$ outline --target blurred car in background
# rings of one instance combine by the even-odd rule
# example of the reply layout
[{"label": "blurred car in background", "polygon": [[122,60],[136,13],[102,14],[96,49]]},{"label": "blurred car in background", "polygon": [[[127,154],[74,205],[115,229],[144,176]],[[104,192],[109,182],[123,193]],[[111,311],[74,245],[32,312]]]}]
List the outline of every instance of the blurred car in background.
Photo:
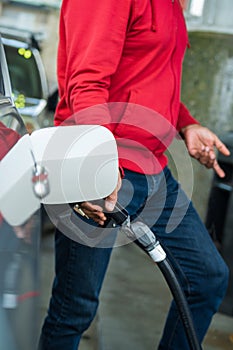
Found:
[{"label": "blurred car in background", "polygon": [[29,31],[16,29],[14,28],[1,26],[0,29],[10,76],[14,100],[16,106],[24,122],[28,132],[30,133],[34,130],[53,125],[53,113],[55,109],[57,101],[57,89],[50,94],[46,75],[40,52],[40,42],[42,35],[41,33],[33,33]]}]

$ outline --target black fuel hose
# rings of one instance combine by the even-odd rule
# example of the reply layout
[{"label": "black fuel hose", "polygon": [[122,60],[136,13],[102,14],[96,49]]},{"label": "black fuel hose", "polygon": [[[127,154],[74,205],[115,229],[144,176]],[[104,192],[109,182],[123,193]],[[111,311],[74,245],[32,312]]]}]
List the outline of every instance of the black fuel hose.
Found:
[{"label": "black fuel hose", "polygon": [[193,322],[192,316],[185,296],[178,280],[174,272],[172,267],[167,259],[157,263],[158,267],[162,273],[168,285],[171,292],[176,303],[179,314],[182,321],[187,338],[190,346],[190,350],[201,350],[202,348],[198,341],[196,333]]}]

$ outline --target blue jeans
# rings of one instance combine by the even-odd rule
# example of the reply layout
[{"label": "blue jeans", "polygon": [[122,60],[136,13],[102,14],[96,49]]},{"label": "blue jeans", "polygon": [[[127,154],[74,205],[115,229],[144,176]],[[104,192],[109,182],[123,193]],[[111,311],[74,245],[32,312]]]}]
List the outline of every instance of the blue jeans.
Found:
[{"label": "blue jeans", "polygon": [[[201,343],[205,335],[213,315],[217,310],[225,294],[228,281],[228,269],[215,247],[206,229],[190,201],[181,189],[178,183],[172,176],[168,168],[165,168],[164,172],[158,175],[147,176],[125,170],[125,176],[122,187],[119,193],[119,202],[128,209],[132,221],[138,217],[151,227],[166,251],[168,257],[174,268],[188,300],[199,340]],[[76,242],[57,230],[56,235],[56,276],[54,281],[52,295],[47,316],[44,323],[40,339],[40,350],[76,350],[83,332],[88,328],[96,313],[98,305],[98,297],[111,254],[112,248],[103,248],[89,247]],[[188,350],[189,347],[175,303],[172,301],[158,350]]]}]

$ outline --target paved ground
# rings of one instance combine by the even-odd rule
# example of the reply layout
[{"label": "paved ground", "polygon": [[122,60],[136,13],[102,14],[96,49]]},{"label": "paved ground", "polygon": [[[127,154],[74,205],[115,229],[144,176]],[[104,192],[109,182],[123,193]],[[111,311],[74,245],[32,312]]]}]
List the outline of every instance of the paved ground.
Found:
[{"label": "paved ground", "polygon": [[[160,337],[169,303],[171,299],[170,293],[161,273],[149,258],[134,245],[129,245],[114,249],[109,268],[101,295],[101,300],[98,314],[90,329],[86,333],[83,338],[80,345],[80,350],[149,350],[155,349]],[[214,318],[204,343],[204,350],[233,350],[233,318],[219,313]],[[41,311],[41,319],[43,318],[46,311],[53,272],[53,234],[43,235],[41,248],[42,270],[42,288]]]}]

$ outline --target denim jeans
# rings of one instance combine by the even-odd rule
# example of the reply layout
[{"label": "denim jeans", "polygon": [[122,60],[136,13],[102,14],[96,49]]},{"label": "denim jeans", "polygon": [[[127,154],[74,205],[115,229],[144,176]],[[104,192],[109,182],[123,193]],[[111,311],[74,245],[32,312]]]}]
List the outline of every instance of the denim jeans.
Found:
[{"label": "denim jeans", "polygon": [[[213,315],[217,310],[225,294],[228,281],[228,270],[192,204],[171,174],[167,167],[159,175],[147,176],[125,170],[125,176],[119,195],[119,201],[128,211],[133,222],[139,218],[147,224],[156,235],[166,251],[169,260],[173,266],[185,293],[190,307],[199,340],[201,343],[205,335]],[[56,243],[56,273],[48,313],[43,326],[40,341],[40,350],[76,350],[83,332],[88,328],[96,313],[98,305],[98,298],[110,257],[112,248],[89,247],[72,240],[58,230],[55,237]],[[172,301],[161,340],[158,346],[158,350],[188,350],[189,347],[175,303]]]}]

